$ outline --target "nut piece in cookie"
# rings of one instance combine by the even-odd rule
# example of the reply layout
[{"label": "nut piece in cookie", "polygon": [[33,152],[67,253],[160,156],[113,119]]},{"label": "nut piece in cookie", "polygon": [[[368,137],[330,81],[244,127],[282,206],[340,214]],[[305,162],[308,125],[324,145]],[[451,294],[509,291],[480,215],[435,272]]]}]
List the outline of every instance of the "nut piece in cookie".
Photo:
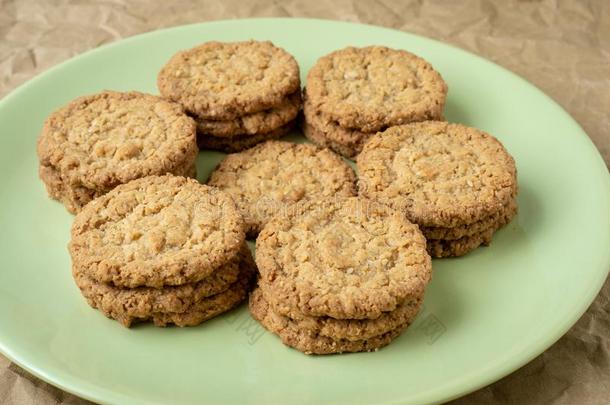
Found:
[{"label": "nut piece in cookie", "polygon": [[231,197],[218,189],[200,184],[195,180],[170,175],[145,177],[120,186],[87,204],[76,217],[72,227],[72,238],[69,245],[74,273],[82,273],[99,283],[109,283],[117,287],[130,288],[141,286],[160,288],[167,285],[178,285],[200,281],[211,274],[237,254],[245,239],[243,220]]},{"label": "nut piece in cookie", "polygon": [[51,197],[62,202],[70,212],[76,213],[91,200],[108,192],[118,185],[142,177],[169,173],[182,176],[194,176],[197,155],[196,130],[194,121],[184,113],[179,105],[152,95],[135,92],[124,93],[107,91],[102,93],[79,98],[51,114],[45,122],[37,144],[37,151],[40,163],[39,174]]},{"label": "nut piece in cookie", "polygon": [[282,215],[290,204],[304,204],[310,201],[333,197],[348,197],[356,195],[356,176],[351,167],[340,157],[331,151],[312,144],[298,144],[281,141],[269,141],[242,152],[229,155],[215,168],[208,180],[209,185],[217,187],[231,195],[244,217],[247,235],[254,238],[274,215]]}]

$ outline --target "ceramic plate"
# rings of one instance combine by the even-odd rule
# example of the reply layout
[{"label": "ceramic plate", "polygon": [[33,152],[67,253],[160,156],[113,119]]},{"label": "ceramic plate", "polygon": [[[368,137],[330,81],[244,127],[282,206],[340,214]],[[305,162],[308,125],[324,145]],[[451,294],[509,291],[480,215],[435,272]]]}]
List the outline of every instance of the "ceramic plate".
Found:
[{"label": "ceramic plate", "polygon": [[[562,336],[591,303],[605,279],[610,265],[610,183],[606,166],[583,130],[564,110],[532,85],[500,67],[477,56],[430,39],[378,27],[327,21],[296,19],[252,19],[215,22],[181,27],[142,35],[88,52],[40,75],[0,101],[0,350],[15,362],[42,379],[82,397],[105,403],[297,403],[417,403],[447,400],[489,384],[528,362]],[[434,275],[425,299],[425,308],[408,331],[387,348],[374,353],[321,357],[307,356],[282,345],[279,339],[263,329],[249,317],[246,306],[197,327],[158,329],[147,325],[126,329],[87,306],[72,280],[67,245],[72,217],[60,204],[49,199],[37,176],[36,139],[46,116],[72,98],[106,89],[156,92],[156,73],[174,52],[210,40],[232,41],[250,39],[271,40],[296,56],[304,76],[317,58],[340,47],[377,44],[406,49],[426,58],[440,71],[450,87],[445,118],[486,130],[498,137],[517,160],[520,186],[518,217],[496,235],[490,248],[481,248],[463,258],[433,261]],[[200,180],[204,181],[222,154],[203,151],[199,157]]]}]

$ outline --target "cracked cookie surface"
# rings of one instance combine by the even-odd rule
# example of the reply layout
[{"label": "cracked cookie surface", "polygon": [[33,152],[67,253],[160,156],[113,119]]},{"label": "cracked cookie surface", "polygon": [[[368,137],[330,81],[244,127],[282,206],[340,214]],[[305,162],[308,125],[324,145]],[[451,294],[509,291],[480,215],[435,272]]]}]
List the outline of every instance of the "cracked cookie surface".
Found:
[{"label": "cracked cookie surface", "polygon": [[167,175],[145,177],[120,186],[89,203],[76,217],[72,227],[72,238],[69,245],[74,271],[83,273],[97,281],[128,288],[142,286],[159,287],[200,281],[235,256],[245,240],[242,218],[230,196],[220,190],[200,184],[194,179]]},{"label": "cracked cookie surface", "polygon": [[393,127],[372,137],[358,156],[357,163],[359,178],[359,194],[364,197],[374,199],[388,204],[404,213],[410,220],[424,227],[452,227],[470,224],[484,219],[499,212],[513,200],[517,192],[516,163],[500,142],[492,136],[480,130],[462,125],[436,121],[428,121]]},{"label": "cracked cookie surface", "polygon": [[273,298],[274,310],[283,315],[329,316],[340,319],[378,318],[383,312],[391,311],[407,299],[420,296],[431,278],[431,260],[426,251],[426,242],[418,227],[407,220],[403,214],[378,203],[355,197],[321,200],[302,205],[296,204],[283,215],[275,216],[265,227],[257,238],[256,262],[261,276],[260,285],[266,284],[267,297]]},{"label": "cracked cookie surface", "polygon": [[243,152],[229,155],[215,169],[208,180],[209,185],[217,187],[231,195],[243,215],[248,236],[255,236],[273,216],[284,211],[289,204],[302,203],[328,197],[347,197],[356,195],[356,176],[351,167],[338,156],[329,150],[310,144],[298,144],[281,141],[267,141]]},{"label": "cracked cookie surface", "polygon": [[136,92],[124,93],[108,91],[102,93],[78,98],[50,115],[45,122],[37,144],[37,151],[40,163],[40,175],[51,196],[62,201],[71,212],[76,213],[90,200],[109,191],[118,185],[140,177],[169,173],[183,175],[193,166],[198,153],[194,120],[184,114],[180,106],[155,96]]},{"label": "cracked cookie surface", "polygon": [[288,95],[300,89],[299,66],[292,55],[268,41],[220,42],[212,41],[175,54],[159,72],[157,82],[160,92],[164,97],[182,104],[189,113],[203,119],[228,120],[234,119],[245,114],[258,112],[278,105]]},{"label": "cracked cookie surface", "polygon": [[357,129],[366,132],[374,132],[392,126],[411,122],[441,118],[447,91],[447,86],[438,72],[425,60],[409,52],[380,46],[372,46],[361,48],[348,47],[331,53],[319,59],[307,74],[307,90],[308,100],[314,109],[322,114],[328,121],[335,122],[342,127]]}]

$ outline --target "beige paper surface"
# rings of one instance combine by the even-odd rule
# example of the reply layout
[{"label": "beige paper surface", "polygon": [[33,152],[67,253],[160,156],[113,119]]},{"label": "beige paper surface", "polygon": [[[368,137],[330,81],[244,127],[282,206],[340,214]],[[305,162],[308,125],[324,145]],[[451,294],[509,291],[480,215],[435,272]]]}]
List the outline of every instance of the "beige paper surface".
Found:
[{"label": "beige paper surface", "polygon": [[[479,54],[519,74],[536,85],[558,102],[582,125],[610,165],[610,1],[494,1],[488,0],[440,1],[340,0],[264,1],[225,0],[195,1],[138,1],[118,0],[110,2],[66,1],[0,1],[0,97],[35,75],[68,58],[100,45],[133,35],[165,27],[221,19],[270,16],[287,17],[310,17],[343,20],[385,26],[434,38]],[[610,284],[608,280],[596,301],[575,326],[551,348],[518,371],[498,382],[456,401],[460,404],[532,404],[537,403],[572,404],[606,404],[610,395]],[[78,404],[86,402],[38,380],[0,355],[0,404]]]}]

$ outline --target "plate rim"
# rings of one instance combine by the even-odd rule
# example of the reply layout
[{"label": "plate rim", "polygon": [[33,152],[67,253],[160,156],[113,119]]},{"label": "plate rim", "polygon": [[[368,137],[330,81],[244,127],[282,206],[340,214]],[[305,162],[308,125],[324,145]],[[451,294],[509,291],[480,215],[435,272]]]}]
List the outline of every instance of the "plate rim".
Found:
[{"label": "plate rim", "polygon": [[[365,27],[414,37],[423,38],[436,44],[451,48],[467,57],[474,58],[491,67],[502,71],[528,87],[533,88],[551,104],[563,112],[581,132],[577,135],[589,148],[589,154],[595,159],[589,165],[599,172],[600,177],[606,176],[610,180],[608,168],[599,151],[578,121],[556,101],[537,86],[518,74],[484,57],[455,45],[415,33],[371,24],[318,18],[266,17],[227,19],[184,24],[141,33],[91,49],[73,56],[37,74],[8,93],[0,101],[0,110],[15,97],[35,85],[47,75],[77,60],[150,36],[161,35],[169,31],[187,30],[197,26],[232,24],[243,22],[273,23],[277,21],[292,22],[297,21],[314,24],[333,24]],[[495,382],[524,366],[545,351],[569,331],[591,305],[601,290],[610,272],[610,251],[608,251],[596,274],[597,278],[590,283],[586,298],[556,325],[552,333],[546,333],[519,351],[524,354],[518,357],[506,356],[511,358],[501,366],[479,369],[476,375],[468,373],[436,390],[427,391],[411,397],[408,401],[419,401],[437,403],[459,398]],[[116,401],[139,402],[139,398],[94,385],[90,391],[82,388],[91,382],[73,373],[59,378],[50,375],[38,367],[21,360],[0,339],[0,352],[11,361],[45,382],[82,398],[99,403],[106,403]],[[610,181],[607,180],[605,190],[600,190],[598,197],[610,203]],[[606,223],[610,229],[610,213],[606,214]],[[606,235],[606,240],[610,246],[610,231]],[[388,403],[398,403],[406,399],[402,398]],[[601,265],[605,265],[605,272]]]}]

